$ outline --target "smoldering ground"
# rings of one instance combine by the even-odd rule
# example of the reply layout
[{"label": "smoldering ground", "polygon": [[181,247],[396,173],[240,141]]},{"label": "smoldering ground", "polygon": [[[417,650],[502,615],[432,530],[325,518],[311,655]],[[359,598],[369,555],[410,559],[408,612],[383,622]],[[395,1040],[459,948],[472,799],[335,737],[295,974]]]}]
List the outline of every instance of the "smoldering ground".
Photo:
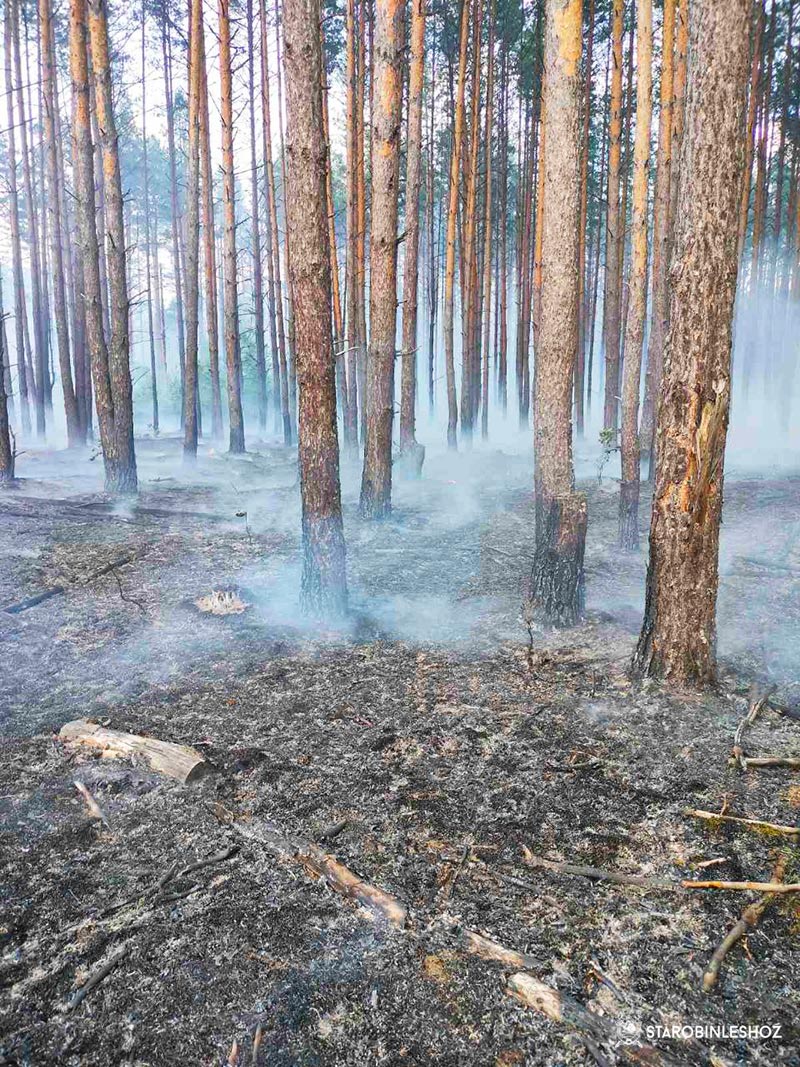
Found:
[{"label": "smoldering ground", "polygon": [[[749,453],[729,454],[720,591],[721,692],[696,699],[630,686],[626,668],[642,614],[647,502],[642,507],[642,551],[623,555],[616,549],[616,460],[587,445],[577,445],[578,479],[590,497],[586,624],[562,634],[539,631],[524,602],[533,544],[530,439],[510,433],[505,440],[452,457],[430,442],[421,481],[396,478],[393,518],[376,526],[357,518],[358,463],[342,459],[351,615],[345,626],[303,620],[297,612],[299,507],[294,454],[279,447],[235,459],[206,446],[191,474],[182,469],[177,439],[139,441],[142,492],[135,502],[113,504],[101,493],[97,460],[33,451],[19,459],[20,489],[3,499],[2,577],[6,608],[59,586],[64,592],[2,618],[3,1014],[1,1046],[6,1063],[214,1063],[226,1060],[235,1039],[245,1063],[261,1025],[260,1062],[272,1064],[585,1063],[591,1055],[573,1033],[525,1010],[507,995],[504,969],[461,954],[452,924],[478,929],[537,960],[537,976],[619,1021],[781,1022],[781,1041],[716,1043],[724,1062],[790,1063],[796,1043],[797,973],[791,898],[773,909],[724,967],[717,993],[703,995],[700,981],[712,951],[744,907],[741,896],[716,892],[663,896],[527,868],[521,852],[673,880],[706,870],[724,879],[767,879],[784,840],[696,822],[682,813],[689,806],[793,824],[798,801],[791,771],[738,773],[727,761],[753,678],[774,684],[773,705],[790,709],[800,701],[797,660],[800,478],[783,464],[753,473]],[[411,933],[384,931],[318,881],[236,837],[237,821],[264,817],[324,847],[362,877],[399,897],[410,908]],[[69,752],[52,738],[63,722],[85,714],[124,730],[195,745],[216,768],[203,785],[182,788],[141,768]],[[798,754],[797,722],[766,710],[747,739],[752,753]],[[233,843],[240,850],[154,905],[145,888],[175,865],[217,855]],[[222,616],[200,612],[195,602],[216,590],[233,590],[247,609]],[[125,955],[78,1007],[65,1011],[76,990],[119,950]],[[108,822],[91,819],[72,783],[86,783]],[[668,1052],[698,1063],[698,1050],[669,1045]]]}]

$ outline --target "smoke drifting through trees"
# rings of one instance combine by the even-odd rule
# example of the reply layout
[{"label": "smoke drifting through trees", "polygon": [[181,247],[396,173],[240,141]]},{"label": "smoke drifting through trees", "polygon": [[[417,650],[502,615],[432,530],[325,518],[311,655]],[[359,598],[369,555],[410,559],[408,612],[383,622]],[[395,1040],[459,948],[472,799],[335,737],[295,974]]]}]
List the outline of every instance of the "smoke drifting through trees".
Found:
[{"label": "smoke drifting through trees", "polygon": [[[532,395],[541,565],[549,536],[574,578],[569,610],[544,611],[565,623],[580,615],[582,511],[572,485],[570,440],[601,437],[608,455],[621,448],[620,541],[637,544],[640,459],[658,462],[656,421],[674,289],[677,209],[688,169],[683,158],[685,102],[691,89],[690,0],[664,0],[652,7],[627,0],[523,5],[513,0],[462,0],[438,9],[352,0],[321,10],[321,120],[331,353],[335,366],[337,431],[348,463],[363,451],[361,513],[378,519],[390,514],[393,455],[408,454],[417,473],[424,453],[418,442],[469,448],[477,435],[491,444],[527,430]],[[220,2],[214,11],[154,0],[131,12],[76,0],[67,15],[49,0],[9,0],[4,9],[4,214],[8,221],[4,371],[11,442],[62,441],[79,451],[97,432],[111,491],[135,490],[134,432],[182,432],[187,457],[226,434],[231,453],[295,441],[300,363],[296,278],[286,167],[284,87],[291,65],[283,54],[284,14],[279,4]],[[800,19],[792,0],[757,2],[748,43],[745,109],[737,139],[743,154],[735,223],[740,279],[737,297],[733,386],[735,421],[771,404],[789,433],[798,354],[790,336],[800,292],[797,99]],[[569,89],[548,82],[548,25],[574,33]],[[564,157],[550,108],[567,117],[578,156]],[[545,574],[537,564],[534,595],[546,609]],[[156,73],[165,83],[165,107],[148,83]]]}]

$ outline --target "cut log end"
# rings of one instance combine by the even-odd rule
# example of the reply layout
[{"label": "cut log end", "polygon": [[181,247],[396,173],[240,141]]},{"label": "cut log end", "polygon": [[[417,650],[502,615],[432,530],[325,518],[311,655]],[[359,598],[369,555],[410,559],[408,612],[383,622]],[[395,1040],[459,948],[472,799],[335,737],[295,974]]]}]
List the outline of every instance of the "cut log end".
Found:
[{"label": "cut log end", "polygon": [[198,751],[191,747],[105,728],[86,719],[79,719],[67,723],[62,727],[59,736],[66,744],[86,746],[99,752],[102,757],[144,761],[152,770],[185,784],[193,784],[213,769]]}]

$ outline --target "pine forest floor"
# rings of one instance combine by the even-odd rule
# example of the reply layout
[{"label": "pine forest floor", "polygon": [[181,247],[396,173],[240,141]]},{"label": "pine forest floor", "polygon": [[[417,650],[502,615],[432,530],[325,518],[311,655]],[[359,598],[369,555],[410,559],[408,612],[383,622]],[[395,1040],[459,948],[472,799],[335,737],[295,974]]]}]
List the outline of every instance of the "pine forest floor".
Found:
[{"label": "pine forest floor", "polygon": [[[786,768],[740,771],[728,758],[753,685],[774,685],[769,704],[746,735],[747,753],[800,757],[800,473],[729,471],[726,487],[719,608],[720,690],[698,698],[631,684],[626,671],[641,617],[646,553],[622,554],[616,549],[617,482],[597,479],[588,451],[580,467],[589,500],[586,621],[574,631],[546,633],[529,620],[523,597],[533,549],[530,455],[485,448],[455,458],[430,451],[420,482],[398,479],[392,521],[371,526],[356,517],[358,471],[345,463],[345,514],[353,620],[346,629],[319,629],[296,617],[299,518],[295,456],[280,447],[235,458],[205,447],[191,476],[181,469],[177,439],[139,440],[141,492],[135,504],[113,502],[98,490],[101,460],[34,451],[19,458],[20,486],[0,497],[0,1064],[145,1065],[251,1063],[259,1024],[258,1063],[276,1067],[420,1065],[500,1067],[617,1062],[622,1045],[599,1048],[509,997],[503,967],[461,952],[458,931],[469,927],[529,956],[535,976],[610,1019],[622,1039],[651,1023],[780,1027],[780,1036],[652,1040],[674,1063],[800,1064],[800,898],[787,893],[725,960],[716,989],[704,994],[701,980],[711,954],[754,896],[717,890],[670,893],[601,882],[527,865],[524,854],[660,879],[767,880],[783,848],[787,881],[800,882],[799,840],[686,817],[687,806],[786,824],[798,823],[800,775]],[[216,769],[196,785],[182,786],[141,767],[66,749],[56,738],[62,723],[79,717],[198,748]],[[237,832],[264,819],[321,846],[363,879],[397,896],[409,910],[408,930],[382,925],[289,859],[277,858]],[[201,614],[194,602],[217,590],[234,591],[246,610],[228,615]],[[166,873],[234,847],[229,857],[171,880],[172,892],[148,891]],[[115,967],[70,1011],[74,992],[112,958]],[[108,822],[92,819],[73,781],[88,786]],[[17,612],[3,610],[58,587],[63,591]]]}]

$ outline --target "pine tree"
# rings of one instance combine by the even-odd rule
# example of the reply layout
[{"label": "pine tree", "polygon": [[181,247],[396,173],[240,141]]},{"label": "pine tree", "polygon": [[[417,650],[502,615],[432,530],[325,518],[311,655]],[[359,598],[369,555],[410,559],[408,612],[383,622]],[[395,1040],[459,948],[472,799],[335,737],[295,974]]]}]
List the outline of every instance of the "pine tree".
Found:
[{"label": "pine tree", "polygon": [[587,516],[585,497],[575,491],[572,455],[572,392],[575,355],[578,333],[578,284],[577,277],[580,194],[580,125],[582,0],[547,0],[545,34],[545,143],[542,232],[543,278],[534,401],[534,440],[537,543],[530,595],[550,623],[570,626],[580,617],[583,607],[583,563]]},{"label": "pine tree", "polygon": [[644,623],[632,664],[636,672],[698,687],[716,678],[715,619],[724,456],[730,399],[732,325],[737,273],[737,224],[744,167],[744,131],[752,0],[693,0],[689,25],[688,83],[671,290],[669,332],[657,421],[656,470]]},{"label": "pine tree", "polygon": [[292,237],[290,284],[295,297],[295,327],[299,401],[298,424],[298,455],[301,487],[303,542],[302,601],[306,610],[315,614],[342,614],[347,608],[345,549],[340,496],[336,401],[335,364],[332,342],[330,262],[327,229],[326,154],[322,110],[322,84],[323,72],[319,0],[285,0],[284,11],[288,152],[287,221]]},{"label": "pine tree", "polygon": [[361,515],[375,519],[385,517],[391,510],[392,459],[392,430],[394,410],[394,379],[397,294],[397,230],[402,89],[403,6],[400,0],[376,0],[373,76],[374,81],[371,156],[372,202],[370,236],[370,326],[366,402],[367,416],[360,503]]}]

